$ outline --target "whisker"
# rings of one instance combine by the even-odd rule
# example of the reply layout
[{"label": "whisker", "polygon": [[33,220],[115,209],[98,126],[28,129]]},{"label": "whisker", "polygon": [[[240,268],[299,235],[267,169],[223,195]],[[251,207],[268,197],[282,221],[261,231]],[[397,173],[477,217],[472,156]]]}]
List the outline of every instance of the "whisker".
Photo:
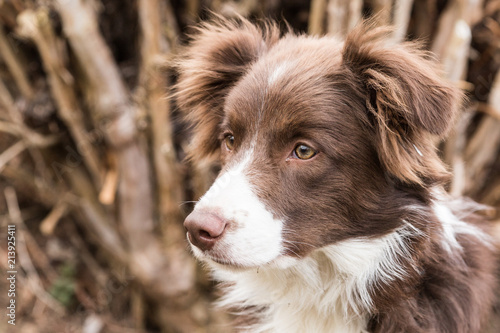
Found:
[{"label": "whisker", "polygon": [[[301,244],[309,246],[313,248],[316,246],[314,245],[309,243],[297,241],[287,240],[283,240],[290,243],[291,242],[298,244]],[[295,233],[289,230],[282,230],[283,235],[284,234],[291,235],[297,235],[297,233]]]}]

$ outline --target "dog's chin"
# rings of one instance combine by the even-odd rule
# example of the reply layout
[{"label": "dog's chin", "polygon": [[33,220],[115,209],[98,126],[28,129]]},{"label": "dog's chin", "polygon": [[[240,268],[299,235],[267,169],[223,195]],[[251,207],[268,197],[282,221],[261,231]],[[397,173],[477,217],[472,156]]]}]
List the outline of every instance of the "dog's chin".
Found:
[{"label": "dog's chin", "polygon": [[207,253],[202,251],[195,246],[191,245],[192,252],[197,259],[206,264],[213,269],[235,272],[240,272],[269,267],[281,269],[285,269],[294,265],[298,259],[285,255],[280,255],[266,262],[255,262],[248,258],[243,257],[237,258],[231,258],[231,256],[222,256],[215,253]]}]

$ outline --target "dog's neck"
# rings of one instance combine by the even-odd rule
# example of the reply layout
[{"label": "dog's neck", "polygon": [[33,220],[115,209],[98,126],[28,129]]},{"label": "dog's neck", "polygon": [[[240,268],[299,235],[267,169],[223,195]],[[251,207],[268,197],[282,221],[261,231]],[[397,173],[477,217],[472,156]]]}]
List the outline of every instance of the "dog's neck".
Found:
[{"label": "dog's neck", "polygon": [[252,270],[238,271],[215,270],[214,274],[216,279],[227,282],[227,290],[219,305],[226,307],[248,308],[258,313],[259,323],[247,330],[254,332],[303,332],[307,331],[322,332],[363,332],[369,319],[373,304],[372,296],[373,286],[404,278],[408,273],[403,268],[409,265],[401,265],[401,260],[411,260],[407,238],[415,236],[418,231],[408,225],[404,226],[382,237],[370,239],[366,238],[351,239],[317,250],[306,258],[294,260],[290,265],[283,264],[271,265]]}]

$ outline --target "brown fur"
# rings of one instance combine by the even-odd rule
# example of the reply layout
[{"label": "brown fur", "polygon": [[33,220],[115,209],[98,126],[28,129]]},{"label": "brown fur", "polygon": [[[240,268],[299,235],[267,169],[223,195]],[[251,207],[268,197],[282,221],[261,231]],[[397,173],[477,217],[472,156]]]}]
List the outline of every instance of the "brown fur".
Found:
[{"label": "brown fur", "polygon": [[[178,68],[180,74],[175,95],[180,108],[186,112],[194,134],[189,154],[195,161],[212,156],[219,157],[223,170],[242,159],[242,152],[249,147],[251,139],[257,138],[255,153],[249,174],[260,198],[276,216],[286,221],[288,255],[303,257],[315,249],[354,237],[375,237],[388,234],[408,222],[422,233],[406,240],[413,258],[400,258],[399,263],[408,273],[407,278],[375,285],[372,294],[375,306],[368,329],[373,332],[478,332],[491,307],[494,284],[494,257],[490,248],[473,236],[462,233],[458,240],[464,251],[450,256],[442,246],[442,226],[430,207],[435,198],[433,191],[446,181],[448,173],[437,155],[433,141],[447,135],[461,101],[459,90],[441,78],[433,61],[413,44],[386,45],[384,40],[387,30],[361,26],[351,33],[344,42],[331,38],[315,38],[288,33],[281,38],[277,27],[270,24],[261,29],[244,20],[238,23],[219,19],[202,25],[179,61]],[[297,142],[307,143],[319,152],[309,161],[287,159]],[[274,70],[282,63],[290,63],[285,74],[271,84],[267,81]],[[461,209],[464,220],[483,220],[472,212],[476,207],[472,203],[468,209]],[[232,152],[223,148],[224,133],[234,134],[235,142]]]}]

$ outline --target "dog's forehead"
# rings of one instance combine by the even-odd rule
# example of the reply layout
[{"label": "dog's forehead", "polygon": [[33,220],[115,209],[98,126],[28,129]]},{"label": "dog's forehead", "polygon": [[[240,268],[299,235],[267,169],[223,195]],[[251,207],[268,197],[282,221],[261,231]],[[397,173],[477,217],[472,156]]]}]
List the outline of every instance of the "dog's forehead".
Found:
[{"label": "dog's forehead", "polygon": [[252,65],[248,71],[229,93],[225,104],[226,122],[231,123],[244,122],[247,131],[257,126],[261,127],[267,124],[274,129],[285,128],[291,125],[312,120],[311,118],[321,118],[317,111],[322,109],[325,102],[332,93],[332,85],[327,77],[340,67],[340,50],[338,45],[327,48],[320,44],[316,45],[300,46],[291,45],[289,50],[286,45],[279,45]]}]

